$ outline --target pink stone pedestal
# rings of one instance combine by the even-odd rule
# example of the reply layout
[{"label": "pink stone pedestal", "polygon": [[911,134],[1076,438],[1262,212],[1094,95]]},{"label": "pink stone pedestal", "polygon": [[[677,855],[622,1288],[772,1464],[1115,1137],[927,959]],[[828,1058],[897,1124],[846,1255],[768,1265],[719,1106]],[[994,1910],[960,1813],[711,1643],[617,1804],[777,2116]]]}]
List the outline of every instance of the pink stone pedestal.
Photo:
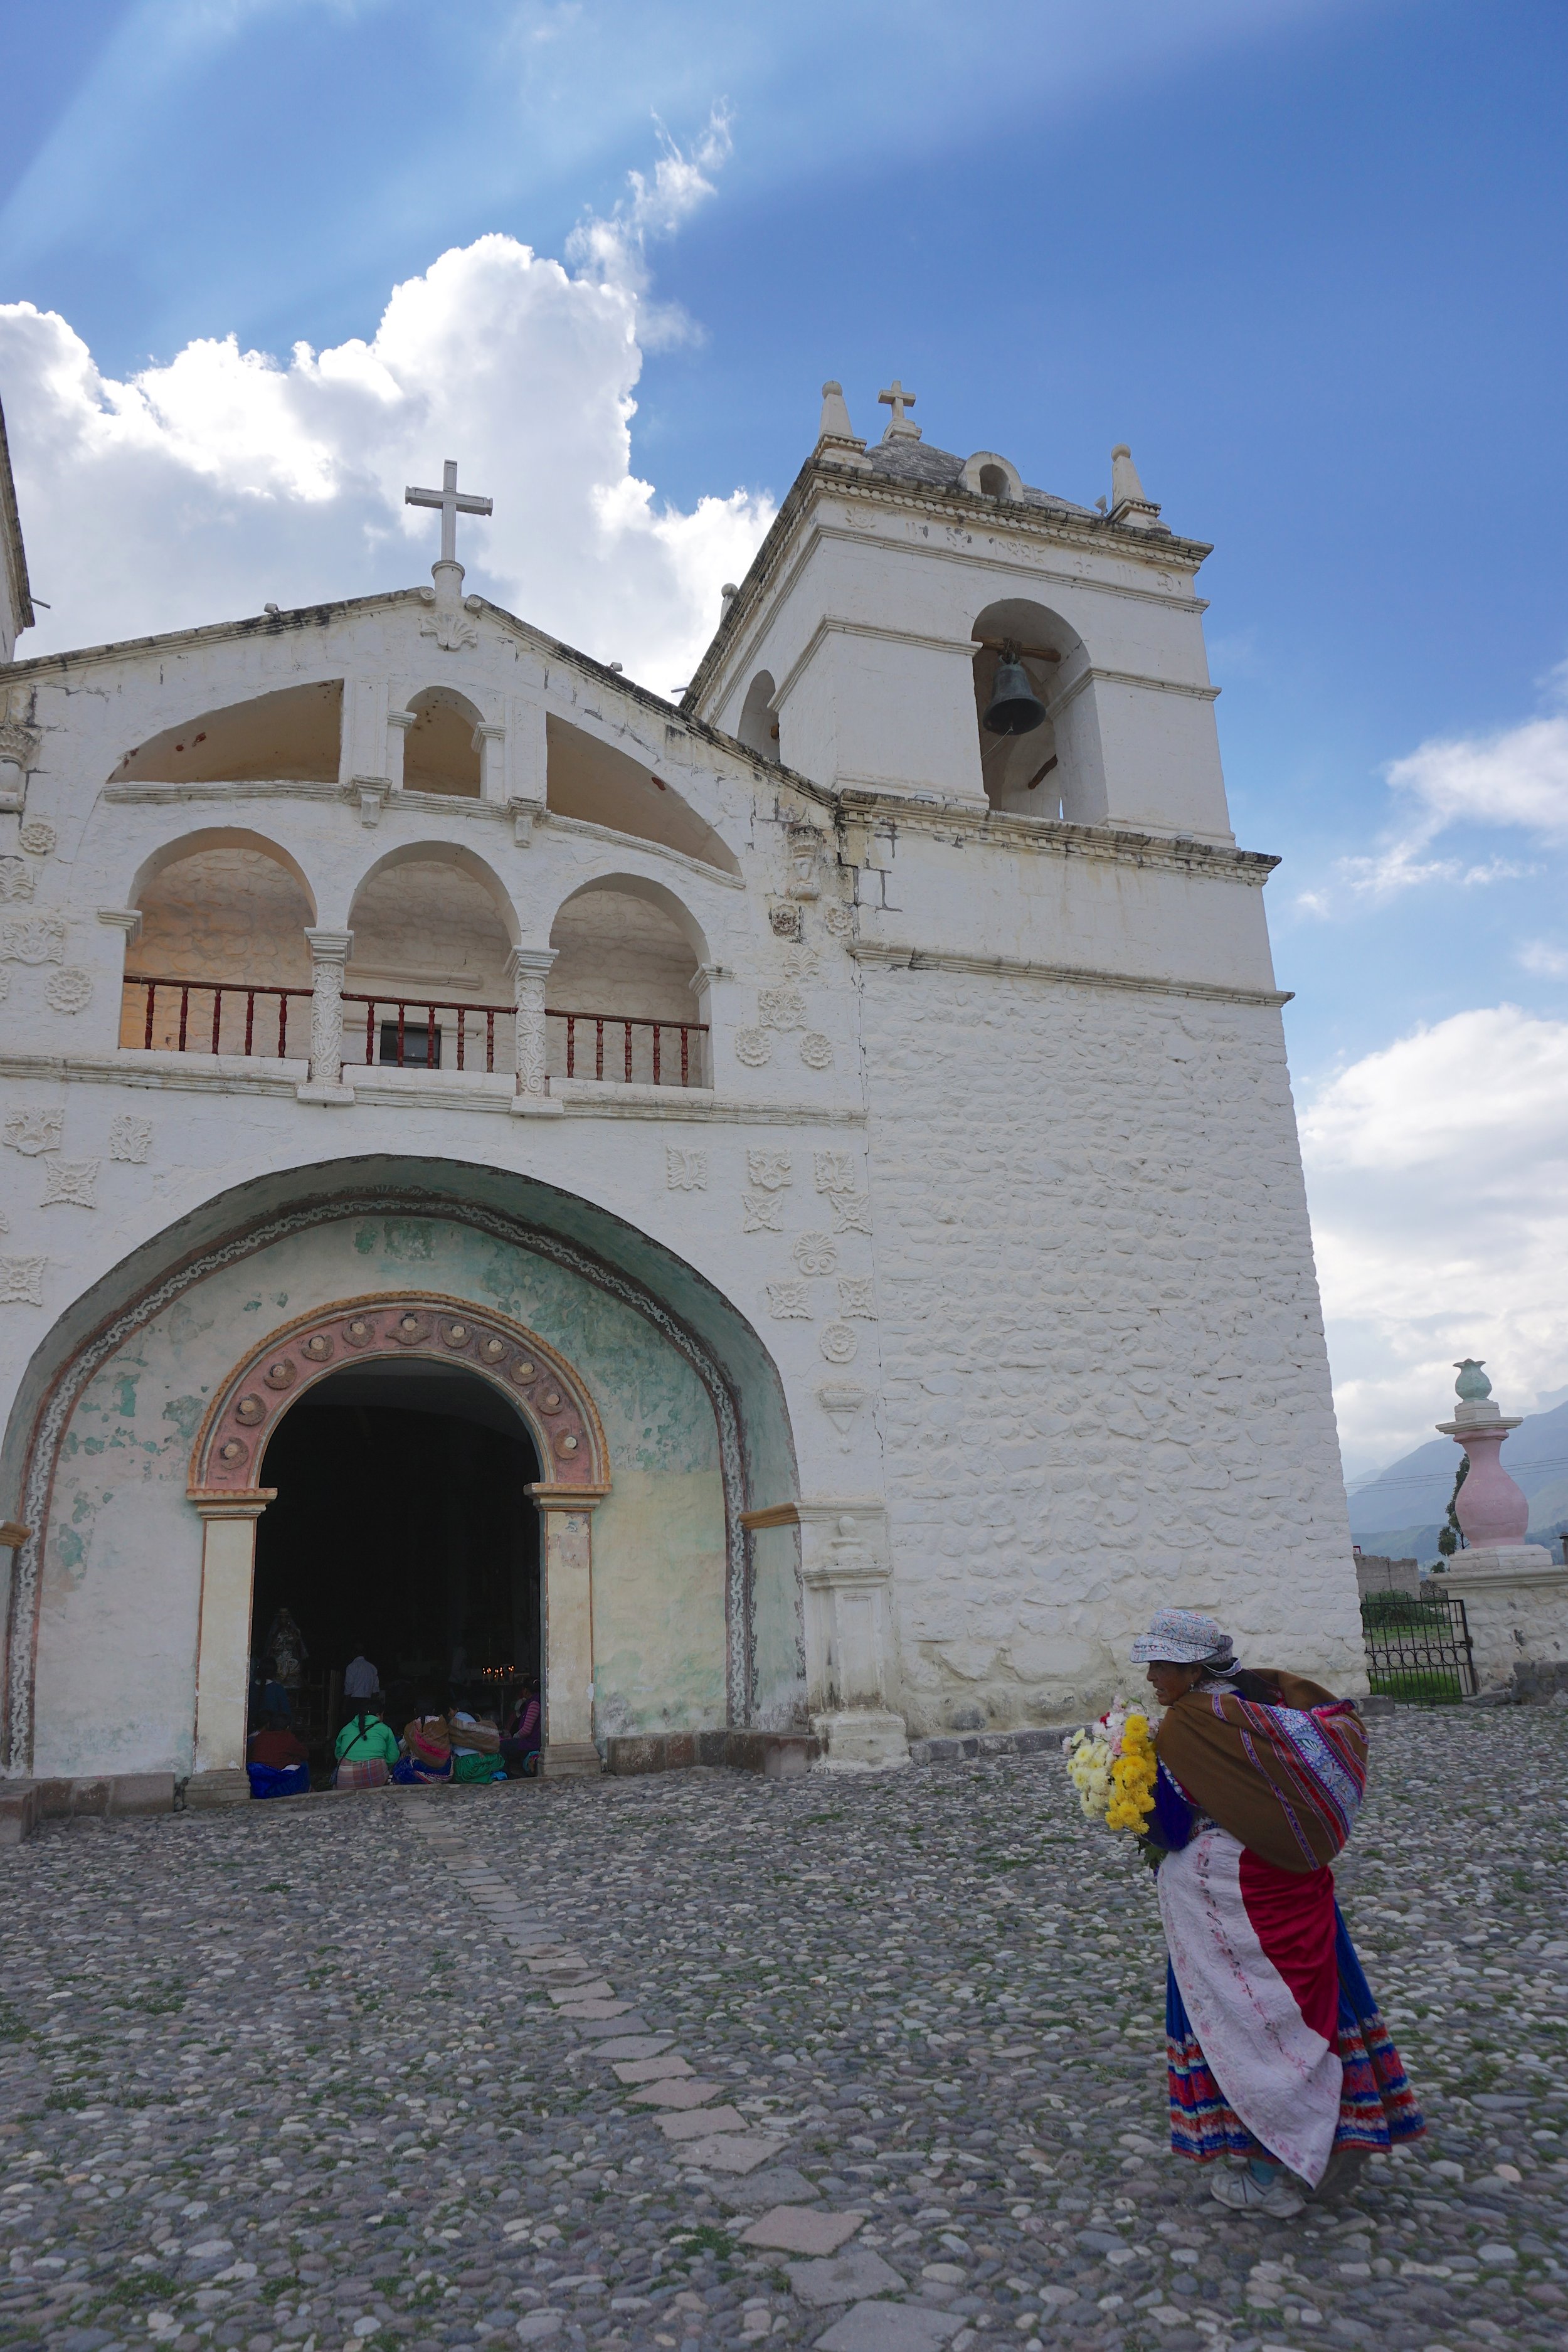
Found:
[{"label": "pink stone pedestal", "polygon": [[1453,1421],[1436,1426],[1464,1449],[1470,1466],[1454,1507],[1468,1548],[1454,1555],[1439,1587],[1465,1602],[1478,1677],[1482,1689],[1508,1683],[1516,1664],[1568,1657],[1568,1570],[1543,1547],[1527,1543],[1529,1501],[1500,1462],[1501,1446],[1521,1418],[1505,1416],[1489,1401],[1459,1403]]}]

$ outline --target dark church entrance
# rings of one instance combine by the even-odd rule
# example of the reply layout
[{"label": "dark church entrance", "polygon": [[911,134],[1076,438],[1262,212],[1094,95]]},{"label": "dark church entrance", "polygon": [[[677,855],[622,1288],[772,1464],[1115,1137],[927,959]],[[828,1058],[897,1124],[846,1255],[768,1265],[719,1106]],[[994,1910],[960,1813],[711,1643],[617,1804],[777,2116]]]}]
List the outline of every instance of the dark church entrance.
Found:
[{"label": "dark church entrance", "polygon": [[[279,1610],[287,1609],[300,1629],[307,1654],[294,1703],[295,1725],[319,1764],[330,1760],[330,1741],[349,1710],[342,1696],[343,1670],[360,1647],[380,1671],[385,1714],[398,1730],[417,1709],[492,1711],[510,1698],[524,1675],[538,1677],[540,1656],[540,1518],[525,1488],[542,1474],[523,1421],[488,1382],[466,1370],[420,1360],[346,1368],[318,1384],[286,1414],[268,1447],[258,1482],[278,1492],[258,1521],[252,1627],[253,1677]],[[258,1721],[259,1680],[253,1680],[252,1725]]]}]

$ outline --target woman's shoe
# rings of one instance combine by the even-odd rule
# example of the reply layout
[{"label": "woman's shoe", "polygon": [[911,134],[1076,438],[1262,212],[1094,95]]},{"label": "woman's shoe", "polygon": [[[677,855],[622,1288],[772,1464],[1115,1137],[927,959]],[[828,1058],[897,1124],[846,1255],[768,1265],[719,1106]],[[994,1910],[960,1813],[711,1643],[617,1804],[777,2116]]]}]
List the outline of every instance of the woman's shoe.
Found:
[{"label": "woman's shoe", "polygon": [[1226,2172],[1211,2182],[1211,2193],[1216,2200],[1235,2210],[1281,2220],[1291,2218],[1305,2209],[1306,2198],[1287,2177],[1281,2168],[1267,2186],[1261,2186],[1248,2171]]}]

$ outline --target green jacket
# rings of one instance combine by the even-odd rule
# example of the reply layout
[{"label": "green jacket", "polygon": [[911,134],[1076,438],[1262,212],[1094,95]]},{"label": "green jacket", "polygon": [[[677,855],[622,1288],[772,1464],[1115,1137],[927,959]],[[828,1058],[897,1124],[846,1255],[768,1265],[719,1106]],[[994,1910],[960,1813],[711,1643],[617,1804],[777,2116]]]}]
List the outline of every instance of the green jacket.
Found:
[{"label": "green jacket", "polygon": [[343,1727],[336,1741],[335,1755],[338,1761],[383,1760],[390,1766],[398,1761],[401,1752],[399,1741],[390,1727],[378,1717],[366,1710],[363,1734],[357,1711]]}]

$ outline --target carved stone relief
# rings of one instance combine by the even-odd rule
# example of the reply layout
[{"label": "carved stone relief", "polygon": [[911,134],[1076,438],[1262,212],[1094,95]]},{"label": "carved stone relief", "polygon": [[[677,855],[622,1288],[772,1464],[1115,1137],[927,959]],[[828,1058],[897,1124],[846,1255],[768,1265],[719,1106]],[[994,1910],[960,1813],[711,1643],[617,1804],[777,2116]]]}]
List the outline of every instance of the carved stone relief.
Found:
[{"label": "carved stone relief", "polygon": [[101,1163],[97,1160],[82,1162],[68,1162],[51,1160],[45,1170],[45,1184],[42,1199],[42,1205],[68,1204],[91,1209],[96,1207],[96,1189]]},{"label": "carved stone relief", "polygon": [[671,1191],[705,1191],[708,1186],[709,1167],[707,1150],[680,1147],[666,1146],[666,1186]]},{"label": "carved stone relief", "polygon": [[856,1333],[844,1322],[834,1322],[827,1325],[820,1336],[819,1346],[824,1358],[831,1363],[843,1364],[852,1360],[858,1350],[858,1342]]},{"label": "carved stone relief", "polygon": [[0,856],[0,903],[12,903],[32,899],[36,879],[33,867],[24,856],[6,855]]},{"label": "carved stone relief", "polygon": [[864,1319],[877,1319],[877,1312],[874,1295],[874,1276],[842,1276],[837,1284],[841,1316]]},{"label": "carved stone relief", "polygon": [[17,1111],[6,1118],[2,1132],[5,1145],[30,1157],[59,1150],[63,1138],[64,1110]]},{"label": "carved stone relief", "polygon": [[829,1204],[833,1219],[833,1230],[837,1235],[856,1233],[870,1235],[871,1230],[869,1198],[867,1193],[836,1192],[829,1196]]},{"label": "carved stone relief", "polygon": [[747,1181],[750,1185],[760,1190],[776,1192],[791,1185],[794,1181],[792,1155],[787,1151],[763,1149],[747,1150]]},{"label": "carved stone relief", "polygon": [[808,1285],[805,1281],[786,1280],[766,1284],[766,1291],[772,1314],[779,1319],[813,1319],[815,1314]]},{"label": "carved stone relief", "polygon": [[745,1067],[757,1068],[766,1066],[772,1058],[772,1041],[765,1030],[746,1025],[735,1031],[733,1045],[736,1059]]},{"label": "carved stone relief", "polygon": [[742,1193],[743,1230],[748,1233],[772,1232],[781,1234],[784,1230],[783,1216],[784,1202],[780,1194],[748,1191]]},{"label": "carved stone relief", "polygon": [[42,857],[50,854],[57,845],[56,828],[45,819],[36,818],[26,822],[21,826],[18,836],[20,847],[30,856]]},{"label": "carved stone relief", "polygon": [[34,965],[63,962],[68,929],[60,918],[42,916],[8,919],[0,929],[0,954],[9,961]]},{"label": "carved stone relief", "polygon": [[148,1160],[154,1127],[150,1119],[123,1113],[111,1119],[109,1135],[109,1147],[110,1159],[123,1161],[143,1163]]},{"label": "carved stone relief", "polygon": [[797,989],[785,985],[761,988],[758,992],[758,1007],[759,1022],[763,1027],[784,1032],[802,1030],[805,1026],[807,1015],[804,998]]},{"label": "carved stone relief", "polygon": [[851,1433],[855,1423],[867,1400],[867,1391],[853,1384],[839,1382],[823,1382],[816,1391],[819,1405],[839,1433],[841,1452],[847,1453],[851,1450]]},{"label": "carved stone relief", "polygon": [[46,985],[45,995],[49,1007],[58,1013],[71,1014],[80,1012],[90,1003],[93,992],[93,977],[88,970],[78,967],[65,967],[51,975]]},{"label": "carved stone relief", "polygon": [[831,937],[840,940],[847,938],[853,929],[853,912],[849,908],[836,904],[824,908],[822,917],[824,929]]},{"label": "carved stone relief", "polygon": [[47,1261],[42,1256],[0,1257],[0,1302],[42,1306],[44,1275]]},{"label": "carved stone relief", "polygon": [[834,1048],[831,1041],[824,1032],[807,1032],[801,1037],[799,1045],[800,1058],[805,1066],[815,1070],[822,1070],[831,1066],[834,1060]]},{"label": "carved stone relief", "polygon": [[815,1276],[831,1276],[837,1269],[838,1253],[832,1237],[818,1231],[801,1234],[795,1243],[792,1254],[795,1264],[803,1274]]},{"label": "carved stone relief", "polygon": [[814,1177],[816,1192],[828,1195],[852,1193],[856,1189],[856,1169],[854,1154],[844,1150],[818,1150],[814,1153]]},{"label": "carved stone relief", "polygon": [[803,938],[804,913],[798,905],[786,902],[771,901],[768,908],[770,926],[773,936],[782,940],[799,942]]}]

